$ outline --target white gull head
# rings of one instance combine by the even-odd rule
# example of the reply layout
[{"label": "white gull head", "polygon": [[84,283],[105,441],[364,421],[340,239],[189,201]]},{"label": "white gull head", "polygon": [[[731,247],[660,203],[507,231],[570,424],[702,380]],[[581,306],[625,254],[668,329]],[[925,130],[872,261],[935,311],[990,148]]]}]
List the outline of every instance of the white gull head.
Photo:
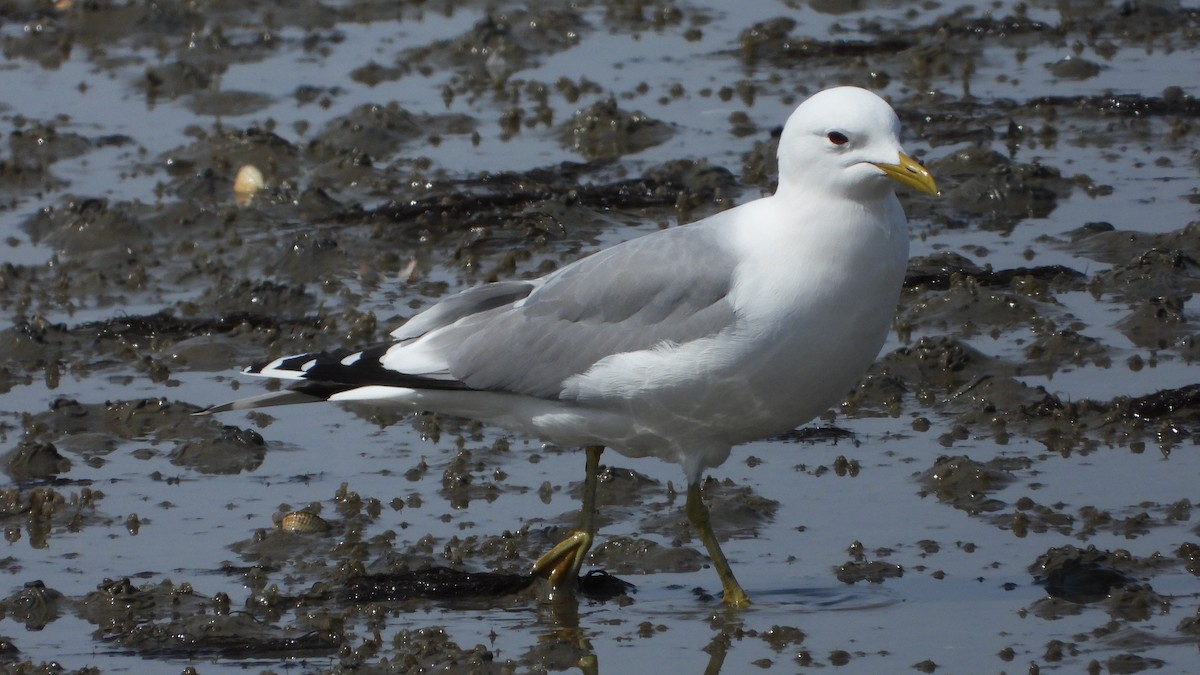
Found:
[{"label": "white gull head", "polygon": [[896,181],[923,192],[937,194],[937,188],[930,174],[903,151],[899,140],[900,122],[892,107],[876,94],[857,87],[835,87],[814,94],[797,108],[786,122],[779,143],[779,195],[838,197],[860,200],[882,199],[893,193]]}]

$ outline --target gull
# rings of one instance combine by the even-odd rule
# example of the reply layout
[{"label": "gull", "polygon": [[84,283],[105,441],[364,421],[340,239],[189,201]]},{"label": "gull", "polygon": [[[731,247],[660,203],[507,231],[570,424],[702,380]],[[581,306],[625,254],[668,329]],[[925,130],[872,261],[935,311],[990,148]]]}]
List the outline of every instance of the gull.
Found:
[{"label": "gull", "polygon": [[699,487],[704,472],[724,463],[736,445],[785,433],[821,414],[852,389],[879,353],[891,325],[908,259],[908,223],[894,191],[897,183],[936,196],[934,177],[900,148],[898,116],[882,98],[862,88],[838,87],[814,93],[789,116],[778,143],[779,181],[774,193],[689,224],[655,232],[599,251],[537,279],[501,281],[467,289],[415,315],[390,334],[391,341],[365,348],[288,356],[244,369],[244,373],[294,381],[288,389],[208,408],[205,413],[314,401],[365,401],[476,419],[558,444],[584,448],[587,465],[578,527],[534,563],[532,573],[550,581],[551,593],[573,589],[594,537],[597,482],[601,452],[607,447],[627,457],[654,457],[681,465],[687,482],[685,510],[722,584],[724,603],[736,609],[750,604],[717,540]]}]

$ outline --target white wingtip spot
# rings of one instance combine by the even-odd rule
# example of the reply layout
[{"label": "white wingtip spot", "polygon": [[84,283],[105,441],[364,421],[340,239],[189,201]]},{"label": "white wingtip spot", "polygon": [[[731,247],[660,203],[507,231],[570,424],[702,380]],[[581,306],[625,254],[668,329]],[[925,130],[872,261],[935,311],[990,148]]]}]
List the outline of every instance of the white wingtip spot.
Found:
[{"label": "white wingtip spot", "polygon": [[411,388],[377,385],[368,385],[331,395],[328,400],[332,402],[364,401],[385,402],[396,402],[414,396],[417,392]]},{"label": "white wingtip spot", "polygon": [[300,380],[304,379],[304,373],[290,368],[286,369],[280,369],[281,365],[290,358],[295,358],[286,356],[274,360],[260,368],[250,367],[245,368],[241,372],[248,375],[271,378],[290,380]]}]

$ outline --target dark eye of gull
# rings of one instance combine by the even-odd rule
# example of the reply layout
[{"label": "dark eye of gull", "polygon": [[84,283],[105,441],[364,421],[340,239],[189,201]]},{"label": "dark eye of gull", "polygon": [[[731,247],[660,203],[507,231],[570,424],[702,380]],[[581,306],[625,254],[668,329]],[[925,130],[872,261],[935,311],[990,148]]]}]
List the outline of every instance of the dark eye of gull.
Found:
[{"label": "dark eye of gull", "polygon": [[832,131],[827,134],[828,140],[835,145],[843,145],[849,142],[849,138],[843,133],[836,131]]}]

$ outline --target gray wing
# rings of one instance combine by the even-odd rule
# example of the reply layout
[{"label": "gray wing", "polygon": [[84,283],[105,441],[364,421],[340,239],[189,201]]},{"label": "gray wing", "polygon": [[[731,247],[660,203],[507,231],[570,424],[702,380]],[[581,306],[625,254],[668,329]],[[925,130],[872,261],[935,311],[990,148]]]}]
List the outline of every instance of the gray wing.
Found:
[{"label": "gray wing", "polygon": [[395,340],[402,341],[416,338],[440,327],[447,326],[464,317],[513,303],[527,296],[536,286],[536,282],[526,281],[504,281],[471,288],[444,299],[413,317],[390,334]]},{"label": "gray wing", "polygon": [[451,376],[472,389],[513,392],[548,398],[558,397],[567,378],[587,371],[596,362],[613,354],[648,349],[665,342],[681,344],[715,334],[731,325],[737,317],[728,298],[736,262],[708,227],[685,226],[638,238],[587,257],[544,278],[520,303],[475,314],[427,338],[428,346],[443,354]]}]

